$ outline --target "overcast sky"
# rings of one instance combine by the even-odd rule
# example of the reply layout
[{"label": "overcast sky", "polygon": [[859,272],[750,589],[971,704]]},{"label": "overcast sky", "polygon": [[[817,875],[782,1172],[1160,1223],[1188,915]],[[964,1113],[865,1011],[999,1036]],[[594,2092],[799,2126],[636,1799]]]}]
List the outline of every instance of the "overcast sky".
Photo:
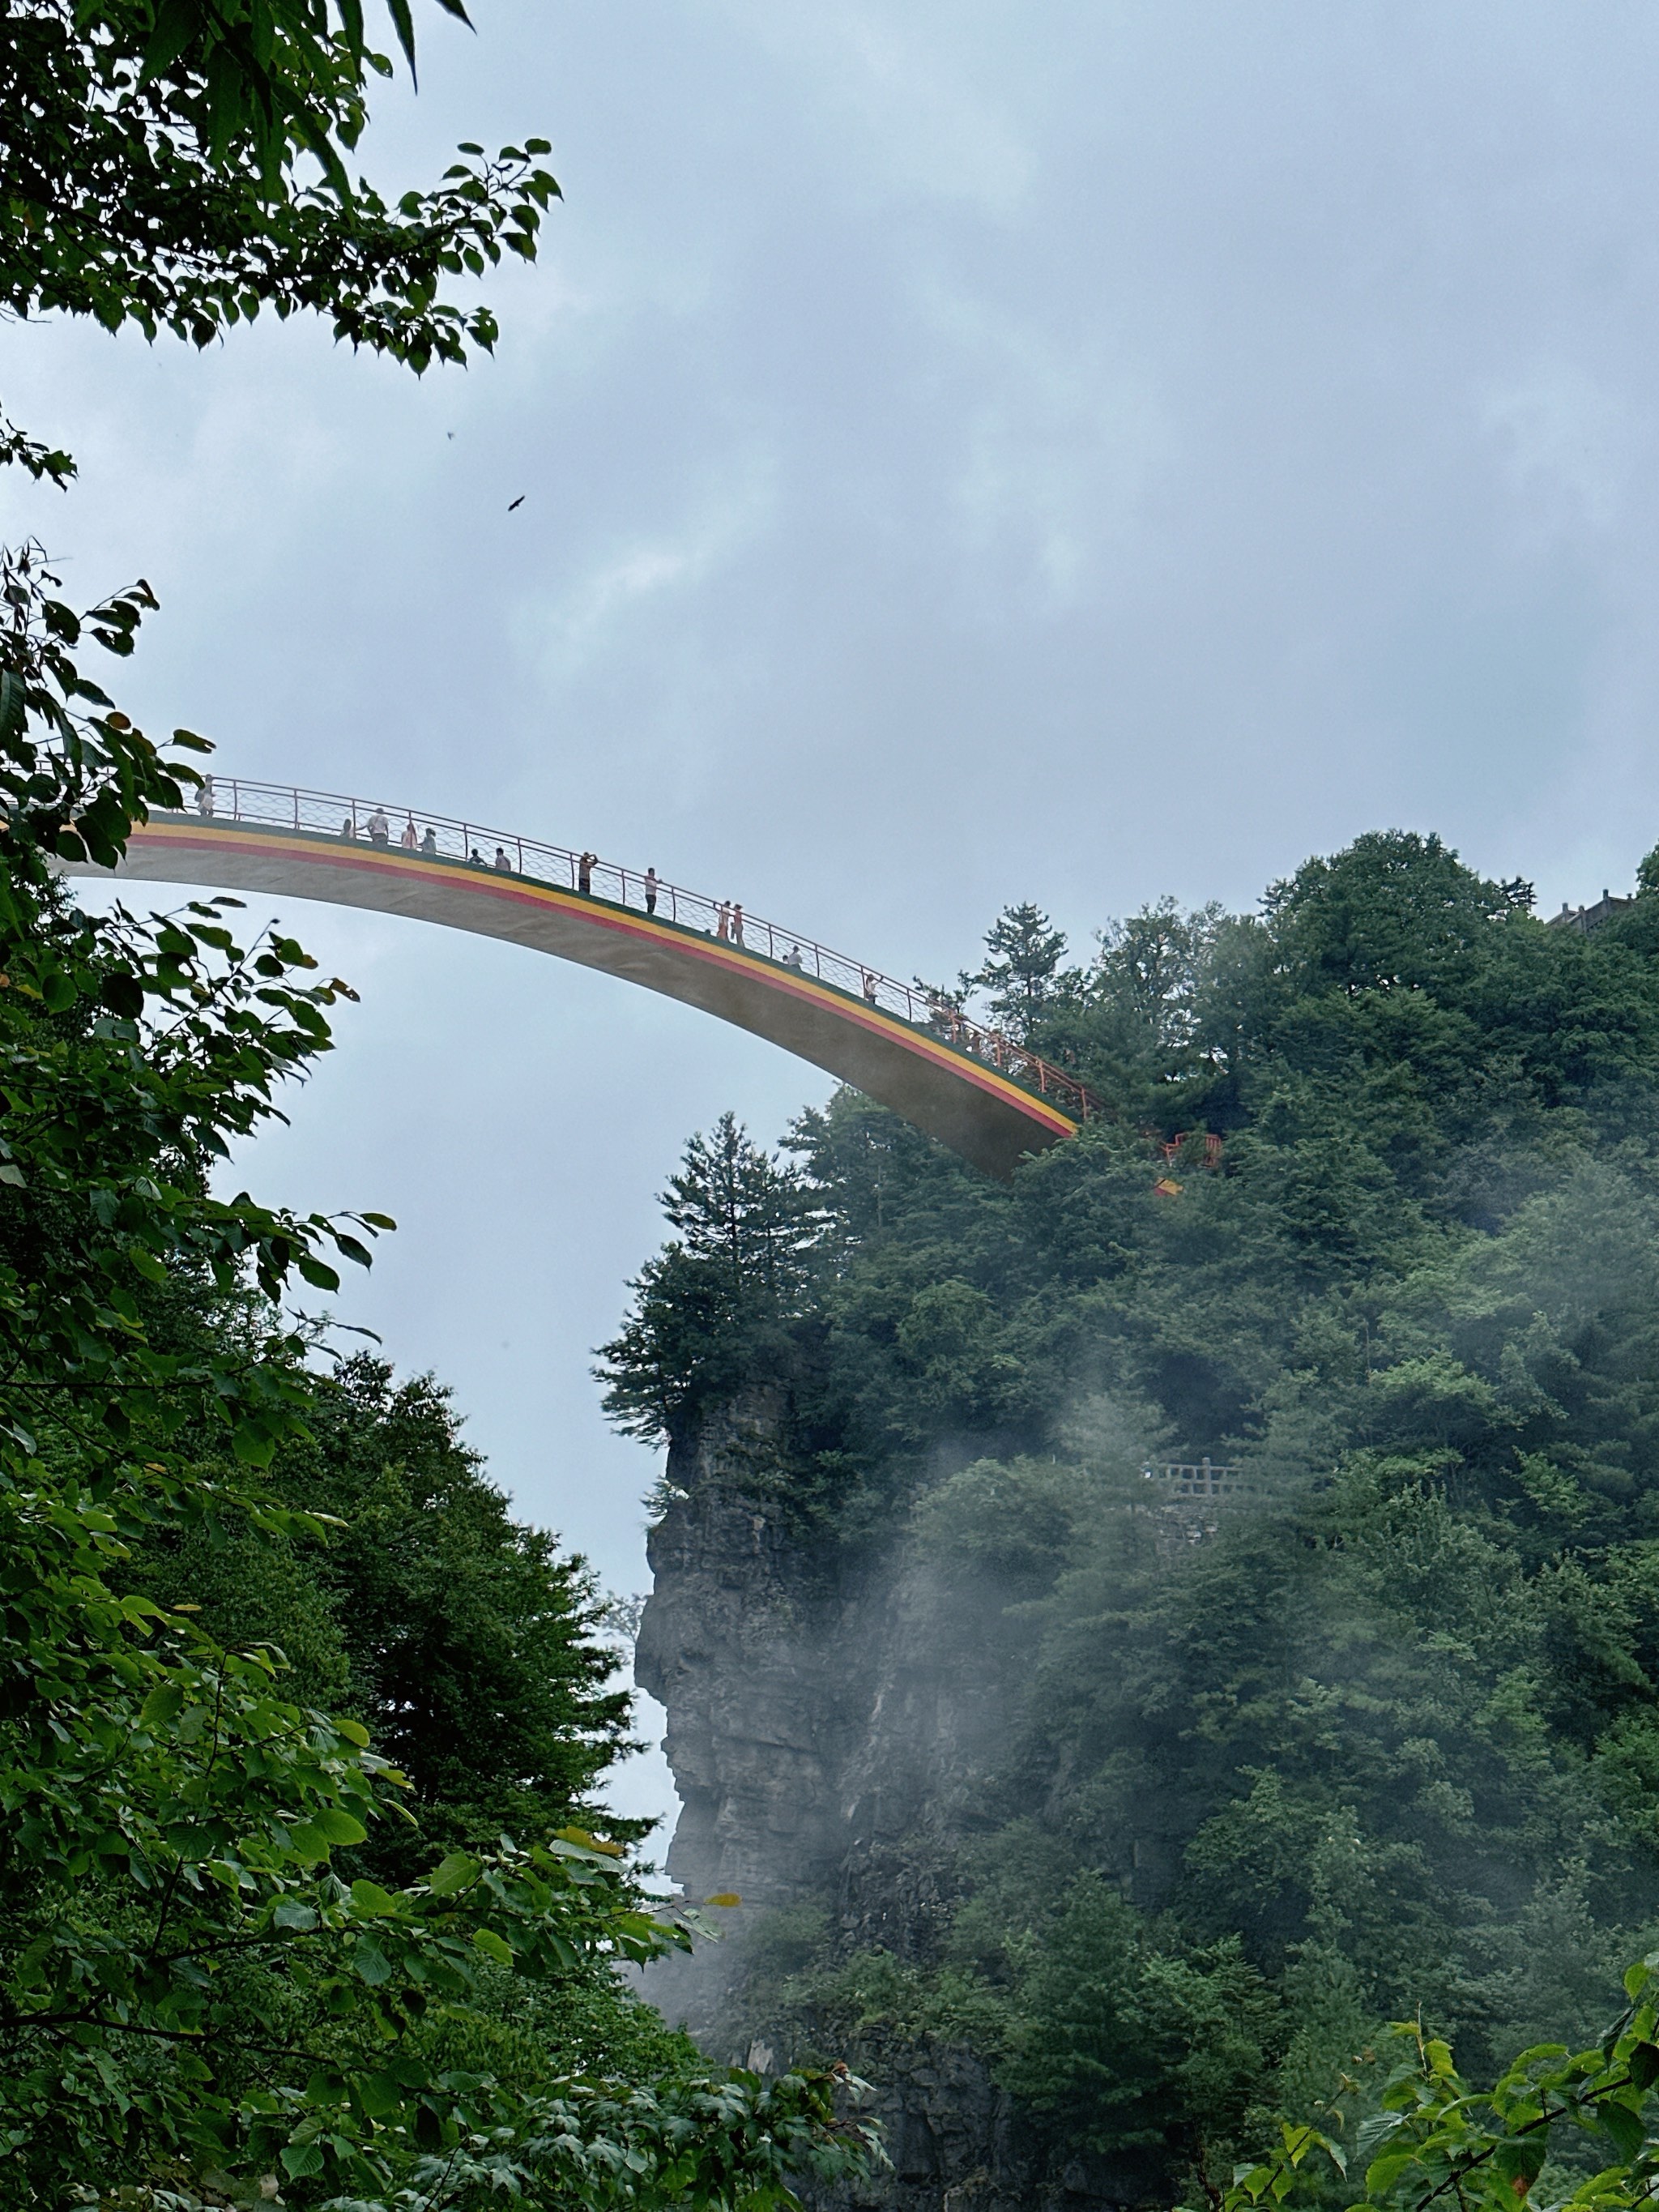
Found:
[{"label": "overcast sky", "polygon": [[[951,973],[1005,902],[1036,898],[1085,947],[1095,927],[1163,892],[1248,906],[1271,878],[1374,826],[1437,829],[1483,872],[1532,878],[1547,907],[1624,886],[1659,830],[1652,733],[1659,702],[1659,20],[1648,0],[1225,2],[615,0],[606,7],[475,0],[476,39],[428,10],[420,98],[389,94],[370,151],[383,182],[429,179],[457,138],[550,137],[562,187],[539,265],[491,282],[505,334],[495,361],[416,380],[295,325],[259,327],[204,356],[49,324],[0,338],[9,410],[82,463],[68,498],[4,484],[9,531],[41,530],[84,597],[142,571],[163,599],[120,693],[144,717],[213,736],[222,769],[480,817],[726,895],[902,975]],[[641,1589],[645,1452],[607,1436],[587,1368],[659,1230],[653,1200],[687,1134],[729,1105],[767,1138],[827,1087],[814,1072],[686,1010],[504,945],[303,906],[289,918],[363,994],[332,1058],[245,1169],[266,1195],[391,1212],[403,1227],[345,1312],[380,1329],[397,1361],[450,1379],[497,1479],[626,1590]],[[661,1802],[660,1768],[641,1766],[629,1802]]]}]

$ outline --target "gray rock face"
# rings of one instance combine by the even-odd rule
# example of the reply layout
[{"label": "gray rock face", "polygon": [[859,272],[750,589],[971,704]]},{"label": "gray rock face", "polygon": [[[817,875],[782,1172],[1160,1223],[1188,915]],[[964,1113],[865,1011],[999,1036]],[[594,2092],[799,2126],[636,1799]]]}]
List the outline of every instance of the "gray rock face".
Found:
[{"label": "gray rock face", "polygon": [[790,1543],[780,1504],[760,1486],[775,1462],[780,1410],[757,1392],[708,1424],[689,1467],[670,1459],[671,1505],[649,1534],[648,1553],[654,1585],[641,1617],[635,1655],[637,1679],[668,1711],[665,1747],[682,1807],[666,1863],[670,1875],[691,1898],[736,1890],[750,1911],[790,1902],[824,1884],[845,1845],[837,1784],[860,1715],[831,1691],[839,1663],[839,1607],[813,1584],[809,1565]]},{"label": "gray rock face", "polygon": [[[931,1961],[956,1901],[952,1847],[1001,1747],[1004,1724],[996,1621],[964,1641],[959,1614],[946,1634],[946,1595],[923,1562],[901,1559],[874,1571],[825,1571],[786,1515],[781,1405],[757,1391],[708,1423],[692,1452],[670,1455],[667,1508],[649,1537],[654,1585],[642,1617],[635,1659],[639,1680],[668,1710],[666,1748],[682,1806],[666,1866],[692,1899],[734,1890],[744,1899],[730,1941],[650,1968],[647,1991],[722,2061],[773,2060],[771,2028],[744,2011],[743,1986],[780,1908],[821,1906],[841,1955],[880,1948],[904,1963]],[[1133,2176],[1077,2169],[1042,2174],[982,2062],[967,2049],[871,2033],[840,2053],[873,2085],[893,2166],[859,2190],[857,2202],[876,2212],[1080,2212],[1138,2201]]]}]

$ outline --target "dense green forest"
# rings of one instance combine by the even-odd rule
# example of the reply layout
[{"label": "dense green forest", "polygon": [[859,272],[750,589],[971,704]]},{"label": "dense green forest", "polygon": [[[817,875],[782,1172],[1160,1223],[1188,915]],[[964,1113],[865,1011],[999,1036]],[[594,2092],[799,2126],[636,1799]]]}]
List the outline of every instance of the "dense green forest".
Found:
[{"label": "dense green forest", "polygon": [[[1638,900],[1594,934],[1540,924],[1518,888],[1483,881],[1435,839],[1389,832],[1305,866],[1245,918],[1163,903],[1109,930],[1081,963],[1035,907],[1006,914],[963,989],[1096,1087],[1106,1115],[999,1186],[850,1092],[803,1116],[773,1157],[730,1123],[692,1146],[668,1196],[673,1237],[639,1278],[626,1326],[605,1354],[612,1414],[635,1433],[688,1445],[708,1410],[762,1379],[787,1388],[787,1447],[744,1477],[781,1498],[827,1578],[896,1556],[931,1568],[931,1648],[995,1686],[1006,1711],[998,1761],[939,1814],[951,1912],[905,1957],[847,1949],[827,1912],[787,1912],[757,1945],[752,2015],[805,2048],[871,2030],[974,2045],[1055,2152],[1137,2153],[1152,2192],[1217,2180],[1277,2115],[1315,2119],[1390,2021],[1418,2015],[1481,2069],[1517,2046],[1599,2029],[1659,1919],[1659,863],[1645,865]],[[1249,1487],[1200,1542],[1174,1537],[1144,1467],[1205,1454],[1241,1466]]]}]

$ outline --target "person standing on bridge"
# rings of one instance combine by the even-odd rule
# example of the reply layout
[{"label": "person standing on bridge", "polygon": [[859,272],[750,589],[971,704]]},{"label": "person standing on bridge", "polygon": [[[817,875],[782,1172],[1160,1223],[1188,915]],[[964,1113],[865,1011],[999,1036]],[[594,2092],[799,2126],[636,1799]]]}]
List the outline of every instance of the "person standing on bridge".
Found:
[{"label": "person standing on bridge", "polygon": [[438,858],[438,848],[434,829],[429,824],[421,842],[420,851],[423,857]]},{"label": "person standing on bridge", "polygon": [[740,947],[744,945],[744,915],[742,907],[740,902],[732,905],[731,934],[732,943]]},{"label": "person standing on bridge", "polygon": [[592,896],[592,870],[597,860],[597,854],[590,851],[584,851],[578,858],[578,889],[580,895],[586,896]]},{"label": "person standing on bridge", "polygon": [[659,879],[653,866],[648,866],[644,878],[644,905],[647,915],[654,915],[657,906]]},{"label": "person standing on bridge", "polygon": [[514,872],[512,863],[503,847],[498,844],[496,848],[494,866],[496,872],[509,874]]},{"label": "person standing on bridge", "polygon": [[400,842],[404,849],[414,852],[417,848],[418,839],[416,827],[411,815],[407,818],[405,829],[402,834]]},{"label": "person standing on bridge", "polygon": [[210,774],[204,776],[198,792],[196,804],[199,814],[205,819],[212,818],[215,811],[215,787],[213,777]]},{"label": "person standing on bridge", "polygon": [[862,994],[866,1003],[872,1006],[878,1004],[878,989],[876,978],[871,971],[862,971]]},{"label": "person standing on bridge", "polygon": [[389,845],[390,824],[383,811],[377,805],[369,817],[367,827],[370,842],[378,846],[384,847]]},{"label": "person standing on bridge", "polygon": [[716,935],[718,941],[727,941],[730,932],[730,909],[727,902],[722,900],[718,905]]},{"label": "person standing on bridge", "polygon": [[803,971],[804,964],[799,944],[796,943],[792,945],[789,953],[786,956],[784,963],[799,972]]}]

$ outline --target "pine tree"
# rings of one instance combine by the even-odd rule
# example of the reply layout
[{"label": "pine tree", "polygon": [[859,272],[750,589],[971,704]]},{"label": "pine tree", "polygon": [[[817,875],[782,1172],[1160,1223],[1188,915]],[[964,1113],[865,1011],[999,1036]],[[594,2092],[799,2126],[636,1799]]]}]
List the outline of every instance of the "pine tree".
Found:
[{"label": "pine tree", "polygon": [[803,1259],[817,1232],[811,1202],[799,1176],[757,1147],[729,1110],[721,1116],[711,1135],[696,1134],[660,1201],[689,1257],[719,1268],[735,1297],[752,1306],[784,1300],[803,1279]]},{"label": "pine tree", "polygon": [[630,1284],[634,1299],[620,1334],[599,1349],[606,1410],[623,1430],[653,1440],[678,1440],[688,1433],[702,1407],[785,1365],[789,1328],[804,1309],[823,1222],[811,1188],[802,1176],[757,1146],[729,1111],[710,1133],[694,1136],[660,1202],[676,1235]]},{"label": "pine tree", "polygon": [[1030,902],[1005,908],[985,938],[987,957],[980,969],[960,978],[964,988],[988,992],[990,1012],[1012,1030],[1022,1042],[1030,1042],[1039,1023],[1060,992],[1061,963],[1067,948],[1064,933],[1053,927],[1048,915]]}]

